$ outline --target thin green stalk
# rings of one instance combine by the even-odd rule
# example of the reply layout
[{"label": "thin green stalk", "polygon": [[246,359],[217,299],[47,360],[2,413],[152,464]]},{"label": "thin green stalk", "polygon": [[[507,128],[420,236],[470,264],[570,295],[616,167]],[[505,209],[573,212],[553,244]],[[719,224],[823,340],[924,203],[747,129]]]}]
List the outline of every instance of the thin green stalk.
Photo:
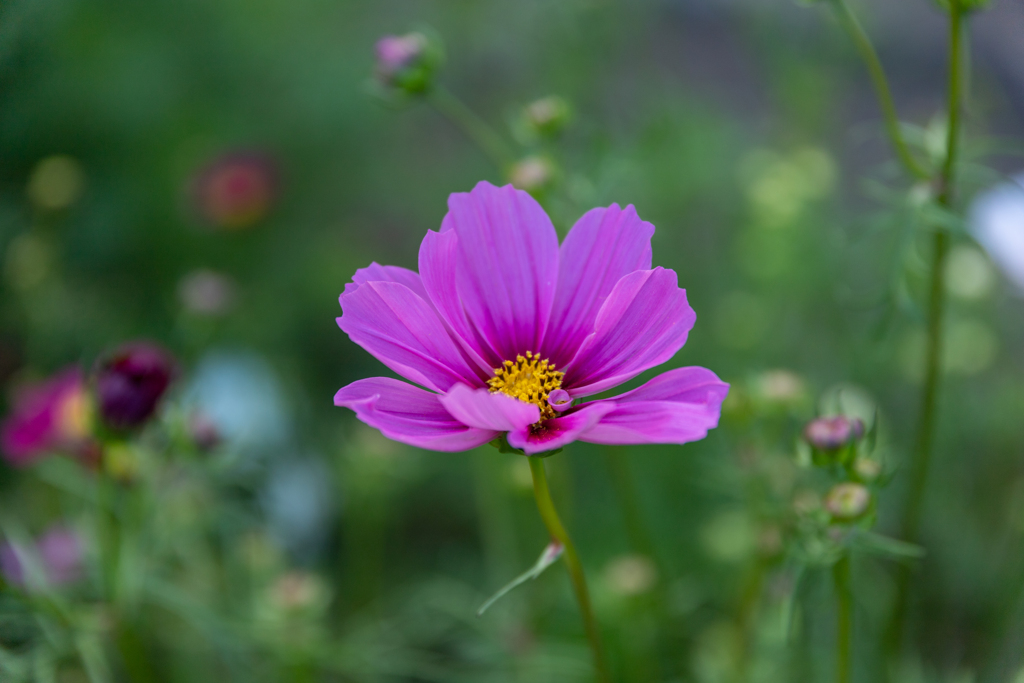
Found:
[{"label": "thin green stalk", "polygon": [[503,172],[512,163],[513,155],[499,135],[467,106],[447,89],[437,86],[428,95],[429,102],[440,112],[462,130],[465,135]]},{"label": "thin green stalk", "polygon": [[848,555],[844,555],[833,567],[833,573],[837,602],[836,649],[836,683],[851,683],[851,657],[853,625],[853,603],[852,599],[850,559]]},{"label": "thin green stalk", "polygon": [[902,135],[898,116],[884,70],[870,39],[845,0],[833,0],[833,6],[841,23],[852,39],[869,72],[884,119],[886,130],[898,158],[909,173],[919,179],[929,179],[929,173],[913,156]]},{"label": "thin green stalk", "polygon": [[[941,375],[943,340],[942,335],[945,286],[944,271],[950,244],[949,234],[943,229],[936,228],[933,239],[928,316],[926,370],[916,450],[911,470],[911,482],[902,517],[902,536],[905,541],[915,542],[918,536],[921,511],[934,440],[938,392]],[[938,179],[938,203],[945,207],[951,207],[955,192],[955,170],[960,135],[964,57],[962,53],[963,38],[962,13],[958,0],[950,0],[950,74],[948,104],[948,125],[946,157]],[[900,651],[912,571],[912,566],[905,564],[899,568],[896,602],[887,634],[887,649],[890,659]]]},{"label": "thin green stalk", "polygon": [[599,629],[593,612],[583,569],[574,546],[557,513],[550,495],[543,458],[528,457],[534,486],[534,494],[540,515],[552,539],[560,543],[564,547],[563,557],[565,561],[584,623],[585,630],[592,650],[597,680],[601,683],[611,683],[611,678],[602,646]]}]

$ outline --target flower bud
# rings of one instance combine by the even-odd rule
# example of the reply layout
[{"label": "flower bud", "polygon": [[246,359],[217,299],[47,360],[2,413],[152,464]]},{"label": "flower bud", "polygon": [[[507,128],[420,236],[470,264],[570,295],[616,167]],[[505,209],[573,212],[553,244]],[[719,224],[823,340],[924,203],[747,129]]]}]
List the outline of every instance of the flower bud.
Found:
[{"label": "flower bud", "polygon": [[231,230],[243,229],[251,226],[266,216],[274,202],[278,192],[278,171],[270,157],[260,152],[240,151],[225,154],[214,160],[199,172],[192,184],[192,192],[195,209],[204,221],[215,227]]},{"label": "flower bud", "polygon": [[172,357],[164,350],[154,345],[143,343],[134,343],[123,346],[98,364],[96,372],[96,389],[100,412],[106,423],[114,429],[125,430],[140,426],[154,414],[159,402],[176,374],[176,365]]},{"label": "flower bud", "polygon": [[851,419],[841,415],[839,416],[818,418],[808,423],[804,431],[804,437],[809,444],[815,448],[824,451],[834,451],[863,436],[864,430],[863,422],[858,419]]},{"label": "flower bud", "polygon": [[620,595],[627,596],[634,596],[648,592],[658,582],[657,570],[654,564],[648,557],[641,555],[623,555],[611,560],[605,570],[605,576],[611,590]]},{"label": "flower bud", "polygon": [[229,311],[236,299],[236,288],[234,282],[227,276],[208,269],[199,269],[187,274],[179,283],[178,292],[182,305],[191,313],[203,316],[220,316]]},{"label": "flower bud", "polygon": [[848,521],[856,519],[866,513],[871,501],[871,493],[866,487],[858,483],[844,482],[833,487],[826,496],[824,503],[824,507],[835,519]]},{"label": "flower bud", "polygon": [[202,412],[197,411],[188,416],[187,427],[189,435],[196,448],[200,451],[207,452],[214,449],[221,443],[222,439],[219,429],[212,419]]},{"label": "flower bud", "polygon": [[509,171],[509,179],[512,185],[518,189],[524,190],[534,195],[548,188],[554,181],[556,177],[556,168],[552,162],[542,156],[529,156],[515,163]]},{"label": "flower bud", "polygon": [[61,154],[42,159],[34,168],[28,182],[27,193],[32,204],[41,209],[55,211],[66,209],[75,203],[81,196],[84,186],[84,174],[80,164],[73,158]]},{"label": "flower bud", "polygon": [[882,469],[882,465],[876,460],[869,458],[862,457],[857,459],[854,465],[854,471],[856,475],[861,481],[868,482],[873,482],[880,476]]},{"label": "flower bud", "polygon": [[126,485],[131,485],[138,479],[140,472],[140,459],[139,454],[130,444],[123,442],[116,442],[105,447],[102,456],[102,462],[103,468],[110,477],[119,482]]},{"label": "flower bud", "polygon": [[443,61],[443,49],[438,41],[430,39],[424,33],[414,32],[401,36],[386,36],[380,39],[375,46],[376,58],[376,75],[379,82],[386,87],[412,95],[423,94],[429,90],[438,69]]},{"label": "flower bud", "polygon": [[524,108],[522,115],[523,121],[528,132],[535,137],[554,137],[562,132],[571,119],[571,108],[566,100],[558,96],[548,96],[531,103]]}]

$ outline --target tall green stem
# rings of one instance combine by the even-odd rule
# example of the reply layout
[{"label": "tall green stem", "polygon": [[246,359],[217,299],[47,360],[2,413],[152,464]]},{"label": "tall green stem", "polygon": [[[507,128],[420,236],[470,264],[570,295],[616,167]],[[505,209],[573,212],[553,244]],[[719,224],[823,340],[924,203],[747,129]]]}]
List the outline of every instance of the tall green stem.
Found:
[{"label": "tall green stem", "polygon": [[503,172],[512,161],[512,154],[500,136],[484,121],[460,100],[443,87],[438,86],[429,93],[429,100],[434,107],[461,129],[466,136]]},{"label": "tall green stem", "polygon": [[928,171],[916,161],[902,136],[898,116],[885,73],[877,54],[868,36],[845,0],[833,0],[833,6],[841,23],[852,39],[869,72],[884,119],[887,133],[898,157],[909,173],[919,179],[929,179]]},{"label": "tall green stem", "polygon": [[[944,274],[950,239],[948,234],[943,228],[936,228],[934,233],[928,311],[926,370],[922,396],[920,419],[914,460],[912,464],[910,489],[906,500],[902,518],[902,535],[905,540],[913,542],[917,539],[924,493],[933,448],[939,384],[941,377],[943,340],[942,336],[945,284]],[[947,208],[951,206],[955,195],[955,169],[958,150],[964,74],[962,11],[958,0],[950,0],[950,51],[947,148],[945,160],[938,179],[938,203]],[[901,565],[897,583],[897,597],[887,636],[887,648],[890,656],[898,654],[902,644],[902,636],[911,578],[912,566]]]},{"label": "tall green stem", "polygon": [[597,623],[592,609],[584,572],[575,548],[557,513],[550,495],[543,458],[528,457],[533,480],[534,494],[540,515],[552,539],[560,543],[564,547],[563,557],[565,561],[584,623],[585,630],[592,650],[598,683],[610,683],[611,679],[605,657]]},{"label": "tall green stem", "polygon": [[851,679],[853,618],[853,603],[852,599],[850,559],[848,555],[844,555],[833,567],[833,574],[837,603],[836,646],[836,683],[850,683]]}]

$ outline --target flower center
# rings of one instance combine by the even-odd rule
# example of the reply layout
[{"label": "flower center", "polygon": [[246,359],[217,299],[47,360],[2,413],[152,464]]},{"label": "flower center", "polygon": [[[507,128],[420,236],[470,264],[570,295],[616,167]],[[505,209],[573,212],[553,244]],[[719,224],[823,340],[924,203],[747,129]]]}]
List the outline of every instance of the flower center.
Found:
[{"label": "flower center", "polygon": [[515,361],[506,360],[501,367],[494,370],[495,376],[488,380],[491,394],[500,392],[512,397],[538,406],[541,412],[540,421],[555,417],[556,413],[548,402],[549,393],[560,388],[565,373],[559,371],[546,359],[542,359],[528,350],[525,355],[518,355]]}]

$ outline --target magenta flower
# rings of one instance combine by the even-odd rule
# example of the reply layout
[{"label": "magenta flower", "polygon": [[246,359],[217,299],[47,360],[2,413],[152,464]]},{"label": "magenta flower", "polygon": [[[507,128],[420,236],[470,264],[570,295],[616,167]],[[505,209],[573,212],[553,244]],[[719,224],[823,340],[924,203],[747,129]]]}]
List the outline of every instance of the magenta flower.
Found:
[{"label": "magenta flower", "polygon": [[16,466],[26,466],[51,451],[83,452],[90,441],[92,414],[91,400],[86,390],[82,372],[78,367],[68,367],[40,384],[27,387],[17,396],[12,414],[7,417],[0,429],[0,444],[7,461]]},{"label": "magenta flower", "polygon": [[469,193],[453,193],[440,232],[428,231],[419,249],[419,274],[399,267],[374,264],[358,270],[340,298],[343,315],[337,322],[350,338],[397,373],[424,388],[384,377],[359,380],[337,391],[334,404],[355,410],[359,419],[397,441],[433,450],[458,451],[475,447],[506,434],[509,445],[531,455],[557,449],[575,440],[604,444],[683,443],[701,439],[716,425],[728,386],[710,371],[699,367],[675,368],[618,397],[580,403],[580,399],[611,389],[668,360],[683,346],[696,318],[672,270],[651,267],[653,225],[640,220],[632,206],[591,209],[577,222],[561,246],[549,217],[531,196],[510,186],[498,188],[482,181]]}]

